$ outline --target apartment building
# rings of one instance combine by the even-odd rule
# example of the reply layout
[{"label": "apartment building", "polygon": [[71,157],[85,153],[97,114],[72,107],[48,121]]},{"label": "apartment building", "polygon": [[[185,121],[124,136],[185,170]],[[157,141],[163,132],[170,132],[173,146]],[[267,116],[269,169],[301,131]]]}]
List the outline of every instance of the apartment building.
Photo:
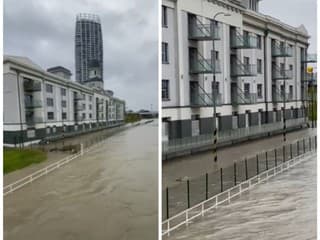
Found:
[{"label": "apartment building", "polygon": [[[304,26],[292,27],[272,17],[259,13],[259,0],[162,0],[162,122],[163,148],[166,152],[171,144],[175,143],[183,144],[183,139],[190,144],[199,140],[201,136],[208,136],[207,140],[212,137],[213,129],[217,128],[219,134],[218,141],[232,139],[225,136],[234,135],[233,139],[242,137],[245,129],[246,138],[251,134],[263,133],[282,129],[285,117],[288,128],[299,127],[306,121],[306,70],[308,62],[315,61],[308,57],[307,53],[309,36]],[[216,123],[214,119],[214,104],[216,108]]]},{"label": "apartment building", "polygon": [[124,123],[125,102],[113,96],[113,92],[109,90],[104,90],[100,88],[91,88],[70,80],[71,75],[70,71],[60,66],[44,70],[29,59],[24,57],[8,56],[4,56],[4,73],[3,77],[4,93],[4,145],[13,146],[20,143],[27,144],[38,142],[43,139],[49,139],[79,134],[85,132],[103,128],[111,127],[120,125]]}]

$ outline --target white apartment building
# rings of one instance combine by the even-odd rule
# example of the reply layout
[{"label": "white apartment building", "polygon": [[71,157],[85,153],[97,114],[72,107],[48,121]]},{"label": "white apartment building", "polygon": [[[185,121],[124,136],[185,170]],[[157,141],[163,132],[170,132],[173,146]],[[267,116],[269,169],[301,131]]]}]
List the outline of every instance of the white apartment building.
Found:
[{"label": "white apartment building", "polygon": [[8,146],[14,146],[21,143],[26,144],[38,142],[43,139],[50,139],[63,137],[103,128],[118,126],[124,123],[125,103],[124,101],[114,97],[112,91],[95,88],[90,88],[86,86],[70,80],[71,73],[66,69],[62,67],[51,68],[46,71],[34,63],[29,59],[24,57],[8,56],[4,56],[3,80],[4,92],[4,144]]},{"label": "white apartment building", "polygon": [[[216,92],[216,124],[219,134],[218,141],[223,139],[226,134],[238,133],[245,129],[254,129],[254,134],[272,129],[279,130],[282,126],[284,111],[288,129],[301,125],[305,116],[306,109],[304,104],[306,88],[305,74],[308,61],[307,53],[309,36],[303,24],[297,28],[288,25],[272,17],[259,13],[259,0],[162,0],[162,132],[164,151],[168,150],[170,142],[183,144],[182,138],[187,142],[198,141],[201,136],[211,136],[214,128],[213,113],[213,91]],[[217,84],[213,87],[213,71]]]}]

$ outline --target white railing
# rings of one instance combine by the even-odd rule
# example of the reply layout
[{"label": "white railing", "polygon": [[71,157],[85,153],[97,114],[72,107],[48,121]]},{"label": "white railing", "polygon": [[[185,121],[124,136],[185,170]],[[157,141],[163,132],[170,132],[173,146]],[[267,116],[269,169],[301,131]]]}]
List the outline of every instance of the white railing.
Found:
[{"label": "white railing", "polygon": [[316,152],[315,150],[305,153],[283,163],[278,165],[271,169],[263,172],[241,183],[200,203],[162,222],[162,236],[166,235],[170,236],[170,233],[175,230],[184,225],[188,226],[191,221],[196,218],[204,216],[205,213],[213,209],[226,202],[230,203],[233,198],[239,195],[253,187],[258,184],[266,181],[270,178],[277,175],[302,162],[308,159],[307,157],[311,156],[315,156]]}]

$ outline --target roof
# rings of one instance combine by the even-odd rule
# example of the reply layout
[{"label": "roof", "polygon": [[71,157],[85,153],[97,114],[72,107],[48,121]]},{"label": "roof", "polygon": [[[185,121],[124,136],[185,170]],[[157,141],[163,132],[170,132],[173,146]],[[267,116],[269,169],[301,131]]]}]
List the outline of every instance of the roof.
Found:
[{"label": "roof", "polygon": [[70,70],[64,67],[60,66],[56,66],[54,67],[48,68],[47,71],[52,73],[57,72],[63,72],[67,74],[72,75]]},{"label": "roof", "polygon": [[42,71],[44,70],[39,66],[39,65],[35,63],[31,60],[29,58],[25,57],[10,55],[4,55],[3,61],[5,62],[6,61],[11,61],[19,63],[26,66],[31,67],[37,70]]}]

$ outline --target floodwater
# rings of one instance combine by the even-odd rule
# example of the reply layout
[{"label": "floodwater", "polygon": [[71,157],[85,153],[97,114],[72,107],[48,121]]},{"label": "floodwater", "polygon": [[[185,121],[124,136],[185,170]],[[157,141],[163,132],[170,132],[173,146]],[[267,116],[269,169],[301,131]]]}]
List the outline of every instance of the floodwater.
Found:
[{"label": "floodwater", "polygon": [[[213,172],[221,168],[225,168],[231,165],[236,161],[242,160],[246,157],[253,156],[258,153],[281,146],[283,143],[283,134],[266,138],[258,139],[218,149],[218,162],[214,164],[212,151],[205,152],[173,159],[163,162],[162,171],[162,185],[163,189],[168,186],[169,187],[177,184],[177,179],[190,178],[195,178],[208,172]],[[310,129],[312,128],[287,133],[287,142],[289,143],[295,140],[304,138],[304,137],[316,135],[316,129]]]},{"label": "floodwater", "polygon": [[317,222],[316,203],[316,157],[314,156],[291,169],[273,178],[266,183],[258,185],[249,191],[243,194],[239,199],[233,200],[230,205],[222,206],[195,222],[190,224],[188,228],[183,227],[167,239],[174,240],[191,239],[240,240],[246,240],[257,239],[268,240],[272,239],[277,240],[307,240],[316,239]]},{"label": "floodwater", "polygon": [[65,240],[136,239],[157,239],[158,231],[158,176],[157,165],[158,153],[158,124],[156,120],[154,122],[123,131],[111,137],[100,147],[44,177],[4,198],[4,240]]}]

